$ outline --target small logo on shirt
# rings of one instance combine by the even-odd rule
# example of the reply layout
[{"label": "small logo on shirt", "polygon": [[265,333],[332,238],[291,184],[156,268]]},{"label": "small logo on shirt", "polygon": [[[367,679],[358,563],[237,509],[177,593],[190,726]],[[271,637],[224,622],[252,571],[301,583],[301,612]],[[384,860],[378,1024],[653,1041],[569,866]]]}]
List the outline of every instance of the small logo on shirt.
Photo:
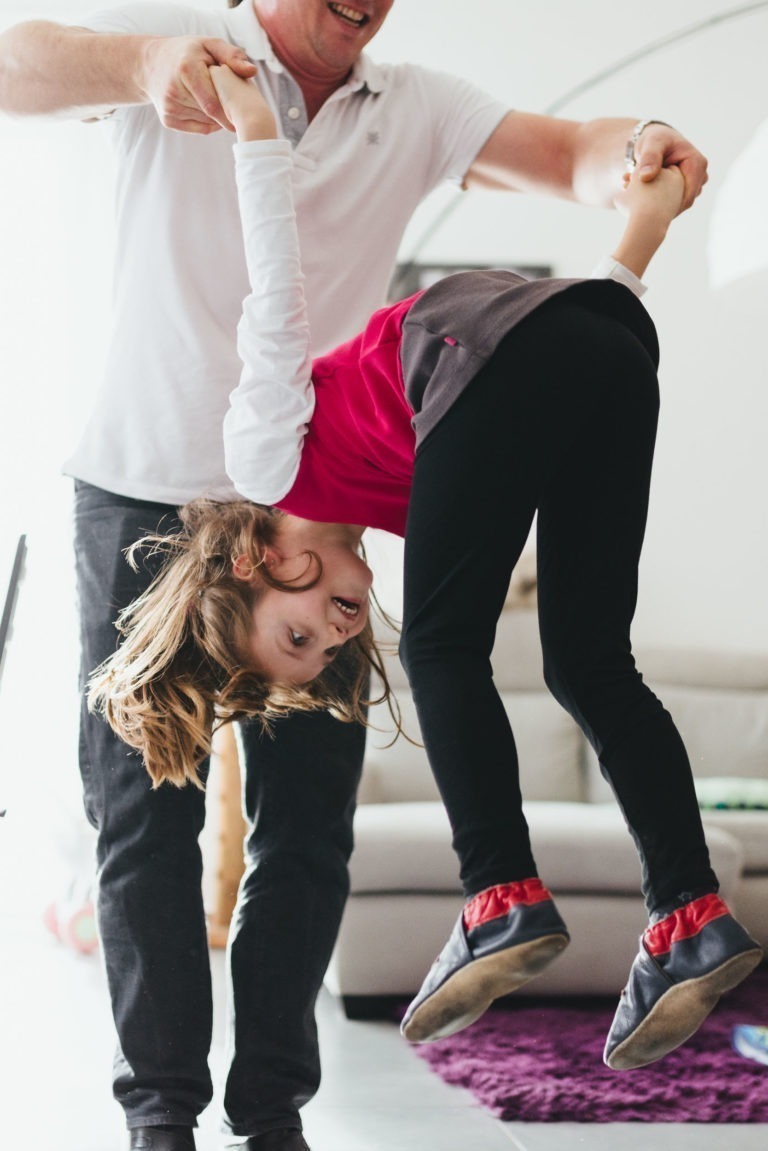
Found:
[{"label": "small logo on shirt", "polygon": [[366,143],[369,145],[378,145],[380,142],[380,133],[376,130],[371,130],[366,133]]}]

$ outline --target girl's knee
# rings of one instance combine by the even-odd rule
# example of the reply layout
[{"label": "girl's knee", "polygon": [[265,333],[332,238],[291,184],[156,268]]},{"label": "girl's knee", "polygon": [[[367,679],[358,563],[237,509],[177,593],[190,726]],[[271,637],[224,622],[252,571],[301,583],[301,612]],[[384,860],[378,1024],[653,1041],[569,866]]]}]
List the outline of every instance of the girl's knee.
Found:
[{"label": "girl's knee", "polygon": [[398,648],[398,653],[401,663],[410,683],[413,683],[413,679],[418,673],[419,666],[423,666],[429,657],[430,650],[434,650],[434,645],[430,643],[429,638],[404,624],[400,637]]},{"label": "girl's knee", "polygon": [[544,679],[548,689],[560,705],[572,715],[582,717],[591,713],[593,701],[609,696],[617,686],[637,676],[631,657],[628,662],[619,656],[590,651],[585,648],[581,653],[574,651],[564,655],[545,655],[543,666]]},{"label": "girl's knee", "polygon": [[572,713],[578,695],[581,678],[578,668],[574,665],[567,666],[566,662],[545,654],[543,664],[543,676],[547,687],[552,696],[568,711]]}]

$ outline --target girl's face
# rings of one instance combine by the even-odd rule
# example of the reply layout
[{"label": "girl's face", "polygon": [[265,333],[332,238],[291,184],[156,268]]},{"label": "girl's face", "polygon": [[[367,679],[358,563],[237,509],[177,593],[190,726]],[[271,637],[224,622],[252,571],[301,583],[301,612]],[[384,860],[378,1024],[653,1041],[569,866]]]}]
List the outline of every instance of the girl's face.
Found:
[{"label": "girl's face", "polygon": [[[280,683],[303,684],[315,679],[330,663],[342,645],[362,631],[368,618],[372,573],[360,556],[346,545],[333,543],[314,549],[322,564],[322,574],[316,583],[306,591],[294,592],[283,591],[262,583],[253,611],[251,650],[258,666],[269,679]],[[298,584],[310,580],[316,573],[316,566],[306,554],[285,556],[270,548],[265,561],[271,575],[284,582],[295,579]]]}]

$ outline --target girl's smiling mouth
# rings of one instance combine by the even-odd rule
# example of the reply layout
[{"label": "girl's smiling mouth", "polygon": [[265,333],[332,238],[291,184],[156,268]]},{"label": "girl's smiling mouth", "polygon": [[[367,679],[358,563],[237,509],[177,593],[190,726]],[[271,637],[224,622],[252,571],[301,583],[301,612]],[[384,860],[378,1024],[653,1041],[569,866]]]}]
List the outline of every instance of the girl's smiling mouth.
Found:
[{"label": "girl's smiling mouth", "polygon": [[332,596],[332,601],[337,608],[341,611],[344,616],[350,619],[354,619],[358,616],[360,609],[360,603],[336,596]]}]

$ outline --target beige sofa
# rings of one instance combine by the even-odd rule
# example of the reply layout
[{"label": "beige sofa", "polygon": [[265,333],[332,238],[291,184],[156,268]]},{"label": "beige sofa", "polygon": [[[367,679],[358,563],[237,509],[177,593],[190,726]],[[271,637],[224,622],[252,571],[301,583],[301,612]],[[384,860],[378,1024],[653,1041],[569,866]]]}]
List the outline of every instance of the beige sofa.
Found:
[{"label": "beige sofa", "polygon": [[[533,994],[615,994],[623,987],[646,918],[639,890],[640,870],[632,841],[593,754],[576,725],[549,694],[543,681],[535,610],[506,611],[500,623],[494,655],[495,677],[516,733],[526,811],[540,873],[555,895],[573,938],[568,951],[528,989]],[[351,894],[325,984],[343,1000],[349,1015],[362,1015],[381,997],[413,994],[445,941],[462,904],[448,823],[422,749],[401,738],[391,745],[392,722],[383,706],[373,708],[356,827],[356,845],[351,865]],[[768,656],[676,651],[638,652],[638,666],[673,714],[686,741],[695,774],[711,792],[733,789],[768,791]],[[762,944],[768,946],[768,810],[716,810],[703,812],[709,846],[724,896]],[[418,734],[411,696],[395,657],[388,662],[408,733]]]}]

